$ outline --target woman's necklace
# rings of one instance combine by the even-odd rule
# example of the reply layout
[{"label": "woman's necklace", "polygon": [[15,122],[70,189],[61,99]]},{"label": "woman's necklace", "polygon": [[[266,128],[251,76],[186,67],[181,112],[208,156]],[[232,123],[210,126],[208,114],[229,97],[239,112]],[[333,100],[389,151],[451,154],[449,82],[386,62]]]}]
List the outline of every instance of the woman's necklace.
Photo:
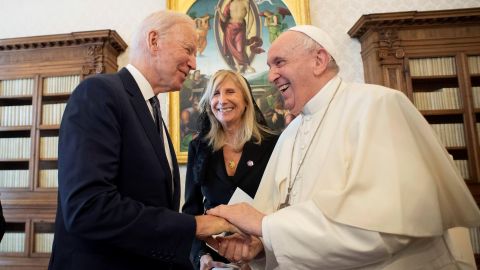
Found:
[{"label": "woman's necklace", "polygon": [[238,161],[241,155],[242,151],[242,149],[238,150],[233,147],[232,144],[227,143],[224,145],[223,152],[224,158],[228,171],[227,169],[229,175],[234,173],[237,165],[237,161]]},{"label": "woman's necklace", "polygon": [[[294,185],[297,179],[298,174],[312,143],[309,143],[306,150],[301,158],[295,174],[295,176],[291,182],[289,184],[286,197],[283,203],[280,203],[278,207],[277,206],[277,210],[290,206],[290,195]],[[312,140],[316,135],[327,113],[332,102],[335,97],[342,82],[341,78],[340,81],[333,94],[332,97],[327,105],[327,106],[324,113],[321,118],[319,124],[318,124],[312,137]],[[290,164],[290,173],[292,170],[293,157],[291,161]],[[298,134],[298,129],[294,139],[294,143],[296,142]],[[292,155],[290,156],[294,157],[293,156],[294,147],[292,147]]]}]

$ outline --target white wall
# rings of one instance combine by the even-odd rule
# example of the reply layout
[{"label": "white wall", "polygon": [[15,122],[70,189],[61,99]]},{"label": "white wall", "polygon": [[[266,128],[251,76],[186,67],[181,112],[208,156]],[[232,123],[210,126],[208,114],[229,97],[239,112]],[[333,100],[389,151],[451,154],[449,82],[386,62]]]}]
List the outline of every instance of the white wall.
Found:
[{"label": "white wall", "polygon": [[[107,29],[116,30],[125,41],[129,43],[134,29],[144,17],[154,11],[166,8],[166,0],[23,0],[0,0],[0,39],[6,38],[65,33],[80,31]],[[387,12],[419,10],[417,11],[478,7],[480,6],[480,0],[310,0],[312,24],[322,27],[333,36],[343,54],[337,61],[341,68],[341,75],[345,80],[363,82],[363,71],[358,40],[350,39],[347,32],[362,14]],[[121,67],[127,64],[128,48],[126,52],[119,57],[119,66]],[[165,109],[166,100],[164,96],[162,100],[162,107],[163,115],[167,115]],[[182,180],[185,176],[185,166],[181,166]]]},{"label": "white wall", "polygon": [[[134,29],[144,17],[154,11],[166,8],[166,0],[17,0],[0,0],[0,39],[5,38],[64,33],[104,29],[115,29],[128,44]],[[342,70],[341,75],[347,80],[363,82],[363,70],[360,55],[360,46],[357,40],[350,39],[347,32],[362,14],[367,14],[385,12],[419,10],[417,11],[476,7],[480,7],[480,0],[326,0],[310,0],[312,24],[319,26],[331,33],[343,53],[338,61]],[[128,48],[126,52],[119,57],[119,66],[127,65]]]},{"label": "white wall", "polygon": [[351,39],[347,33],[348,31],[360,17],[361,15],[366,14],[403,11],[419,11],[463,8],[480,7],[480,0],[311,0],[310,4],[312,24],[320,26],[330,33],[340,48],[340,51],[345,53],[337,60],[341,68],[341,74],[344,79],[352,81],[363,82],[363,67],[360,54],[360,43],[355,39]]}]

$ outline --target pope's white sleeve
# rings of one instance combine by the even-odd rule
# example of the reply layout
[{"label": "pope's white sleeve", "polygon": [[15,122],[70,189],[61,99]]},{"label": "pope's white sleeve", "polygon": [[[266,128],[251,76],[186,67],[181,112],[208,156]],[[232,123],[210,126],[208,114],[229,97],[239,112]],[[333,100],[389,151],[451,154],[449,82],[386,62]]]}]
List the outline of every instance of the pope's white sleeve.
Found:
[{"label": "pope's white sleeve", "polygon": [[267,255],[270,254],[276,257],[265,259],[276,260],[282,269],[343,269],[351,267],[359,267],[383,261],[391,257],[391,254],[403,248],[410,242],[408,237],[387,235],[334,222],[325,217],[312,201],[307,201],[286,208],[264,217],[262,223],[263,244]]}]

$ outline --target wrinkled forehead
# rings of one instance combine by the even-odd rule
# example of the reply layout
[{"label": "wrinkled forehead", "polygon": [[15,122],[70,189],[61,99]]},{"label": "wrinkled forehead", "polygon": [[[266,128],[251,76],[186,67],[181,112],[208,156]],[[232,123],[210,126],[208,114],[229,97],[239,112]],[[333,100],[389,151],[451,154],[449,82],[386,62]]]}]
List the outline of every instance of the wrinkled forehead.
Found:
[{"label": "wrinkled forehead", "polygon": [[272,44],[268,51],[268,56],[267,60],[269,64],[270,63],[279,57],[283,58],[294,57],[300,53],[305,51],[302,45],[303,43],[303,37],[300,33],[292,31],[286,31],[279,36]]}]

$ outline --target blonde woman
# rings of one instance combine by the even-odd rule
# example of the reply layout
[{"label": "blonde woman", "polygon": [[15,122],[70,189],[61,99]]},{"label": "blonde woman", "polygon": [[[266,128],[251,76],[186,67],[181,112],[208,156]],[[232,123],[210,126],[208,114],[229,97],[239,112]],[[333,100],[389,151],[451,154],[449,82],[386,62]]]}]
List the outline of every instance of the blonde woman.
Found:
[{"label": "blonde woman", "polygon": [[[182,209],[184,213],[195,215],[204,213],[208,209],[228,202],[236,189],[240,188],[252,197],[254,197],[262,176],[278,137],[275,133],[268,128],[265,121],[252,96],[250,85],[238,72],[223,70],[217,72],[212,76],[200,101],[201,114],[199,135],[189,144],[186,184],[186,200]],[[210,269],[214,267],[222,267],[224,262],[228,261],[207,247],[204,242],[195,241],[192,248],[190,259],[196,269]]]}]

